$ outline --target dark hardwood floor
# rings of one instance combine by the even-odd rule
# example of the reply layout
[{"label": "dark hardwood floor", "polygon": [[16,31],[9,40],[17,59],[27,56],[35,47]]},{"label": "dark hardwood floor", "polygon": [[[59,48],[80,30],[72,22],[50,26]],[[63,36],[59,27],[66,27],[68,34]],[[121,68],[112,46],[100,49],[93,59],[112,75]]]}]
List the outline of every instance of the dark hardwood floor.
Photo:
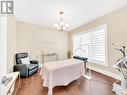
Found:
[{"label": "dark hardwood floor", "polygon": [[[53,90],[53,95],[115,95],[112,91],[112,83],[116,80],[112,78],[96,72],[92,71],[92,80],[88,80],[82,77],[79,79],[72,82],[67,86],[55,87]],[[23,78],[21,79],[21,83],[16,95],[47,95],[48,89],[44,87],[43,86],[43,81],[37,72],[36,74],[35,74],[28,78]]]}]

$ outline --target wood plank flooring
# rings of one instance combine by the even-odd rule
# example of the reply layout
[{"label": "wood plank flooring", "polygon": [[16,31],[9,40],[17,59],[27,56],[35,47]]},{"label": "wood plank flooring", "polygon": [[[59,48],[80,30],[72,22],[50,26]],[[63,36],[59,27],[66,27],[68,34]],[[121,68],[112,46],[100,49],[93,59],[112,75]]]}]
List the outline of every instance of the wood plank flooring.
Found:
[{"label": "wood plank flooring", "polygon": [[[112,83],[116,80],[112,78],[96,72],[92,71],[92,78],[93,78],[92,80],[88,80],[82,77],[79,79],[72,82],[67,86],[55,87],[53,90],[53,95],[115,95],[112,91]],[[48,89],[45,87],[43,87],[43,81],[37,72],[36,74],[35,74],[28,78],[23,78],[21,79],[21,83],[16,95],[47,95]]]}]

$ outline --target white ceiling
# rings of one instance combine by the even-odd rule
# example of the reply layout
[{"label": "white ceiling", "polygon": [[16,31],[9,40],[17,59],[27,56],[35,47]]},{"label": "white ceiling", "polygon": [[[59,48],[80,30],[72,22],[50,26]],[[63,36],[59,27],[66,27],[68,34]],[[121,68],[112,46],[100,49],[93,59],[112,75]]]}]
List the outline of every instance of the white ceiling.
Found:
[{"label": "white ceiling", "polygon": [[113,11],[126,5],[127,5],[127,0],[15,0],[15,6],[16,12],[15,10],[15,15],[17,19],[18,20],[26,22],[31,23],[48,27],[50,27],[54,28],[54,24],[59,22],[60,18],[59,13],[60,10],[63,10],[64,12],[63,18],[65,22],[66,23],[70,24],[70,26],[69,31],[78,27],[89,22],[107,14]]}]

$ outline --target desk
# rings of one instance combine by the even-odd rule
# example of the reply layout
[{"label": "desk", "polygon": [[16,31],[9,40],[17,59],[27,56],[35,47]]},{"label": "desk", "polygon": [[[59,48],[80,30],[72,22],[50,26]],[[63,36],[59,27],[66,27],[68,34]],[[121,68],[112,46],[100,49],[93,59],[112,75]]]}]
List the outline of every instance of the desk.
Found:
[{"label": "desk", "polygon": [[4,76],[8,77],[12,77],[12,80],[8,83],[7,83],[6,87],[4,84],[0,84],[0,95],[12,95],[14,88],[17,77],[18,79],[18,83],[19,81],[18,86],[17,88],[16,86],[16,92],[13,94],[16,95],[16,93],[20,84],[20,73],[18,72],[12,72],[14,73],[10,73]]}]

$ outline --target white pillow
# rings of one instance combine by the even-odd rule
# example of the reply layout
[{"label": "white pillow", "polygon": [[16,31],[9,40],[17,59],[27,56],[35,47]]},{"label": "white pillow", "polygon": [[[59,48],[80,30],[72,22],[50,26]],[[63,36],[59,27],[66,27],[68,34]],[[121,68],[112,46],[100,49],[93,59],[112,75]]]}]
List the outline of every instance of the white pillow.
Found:
[{"label": "white pillow", "polygon": [[27,58],[22,58],[21,60],[22,64],[30,64],[30,60]]}]

